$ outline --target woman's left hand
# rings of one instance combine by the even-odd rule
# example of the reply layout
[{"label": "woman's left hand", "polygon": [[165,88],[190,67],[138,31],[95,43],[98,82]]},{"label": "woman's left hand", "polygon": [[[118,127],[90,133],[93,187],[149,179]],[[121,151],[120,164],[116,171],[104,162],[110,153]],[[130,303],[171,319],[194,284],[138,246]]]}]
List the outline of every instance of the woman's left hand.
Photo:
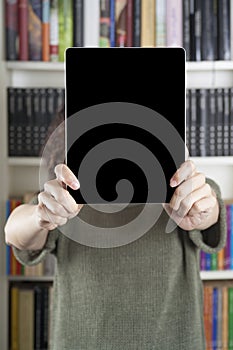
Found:
[{"label": "woman's left hand", "polygon": [[176,188],[169,204],[165,204],[164,207],[167,212],[180,228],[187,230],[197,229],[202,230],[206,229],[217,222],[219,214],[219,207],[215,193],[207,182],[204,174],[197,172],[196,168],[193,162],[187,159],[180,167],[171,178],[170,182],[170,186]]}]

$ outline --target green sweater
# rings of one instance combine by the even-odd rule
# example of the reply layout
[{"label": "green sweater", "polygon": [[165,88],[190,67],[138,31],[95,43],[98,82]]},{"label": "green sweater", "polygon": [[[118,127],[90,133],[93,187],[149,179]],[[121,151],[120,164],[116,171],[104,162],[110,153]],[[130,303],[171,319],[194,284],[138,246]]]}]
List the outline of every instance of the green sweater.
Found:
[{"label": "green sweater", "polygon": [[[199,255],[200,249],[210,253],[215,253],[225,245],[226,231],[225,205],[221,199],[218,186],[210,180],[208,181],[217,193],[221,211],[218,223],[207,230],[202,232],[195,230],[187,232],[177,228],[170,233],[165,233],[168,216],[164,211],[155,225],[139,239],[126,245],[114,248],[92,248],[75,242],[68,238],[57,230],[49,232],[46,244],[41,251],[20,251],[14,247],[14,252],[17,258],[21,263],[31,265],[39,263],[48,253],[54,253],[57,259],[54,288],[51,350],[186,350],[205,350],[205,342],[203,322],[203,288],[199,270]],[[115,218],[112,214],[103,214],[106,226],[116,225]],[[81,211],[83,216],[87,218],[94,213],[86,205]],[[138,208],[132,205],[125,210],[125,216],[130,217]],[[95,221],[95,217],[90,218]]]}]

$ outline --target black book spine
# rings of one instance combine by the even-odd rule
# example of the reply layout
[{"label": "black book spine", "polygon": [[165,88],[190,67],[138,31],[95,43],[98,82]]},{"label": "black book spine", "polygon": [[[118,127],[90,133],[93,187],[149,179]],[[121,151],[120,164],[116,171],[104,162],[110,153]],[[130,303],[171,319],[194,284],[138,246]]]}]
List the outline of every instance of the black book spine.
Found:
[{"label": "black book spine", "polygon": [[32,98],[31,89],[29,88],[28,87],[25,91],[25,99],[26,113],[26,117],[25,136],[25,155],[30,156],[32,151],[33,145],[32,131],[33,129],[33,121],[34,123],[32,112]]},{"label": "black book spine", "polygon": [[202,18],[201,6],[202,0],[196,0],[194,1],[195,7],[194,13],[195,15],[195,30],[194,34],[195,40],[195,61],[200,61],[201,59],[201,39],[202,31],[201,27],[202,25],[202,21],[201,16]]},{"label": "black book spine", "polygon": [[216,120],[216,132],[217,130],[216,139],[216,155],[218,156],[222,156],[223,154],[223,89],[219,88],[217,89],[216,90],[217,107]]},{"label": "black book spine", "polygon": [[141,45],[141,0],[134,0],[133,9],[133,46],[136,47],[140,47]]},{"label": "black book spine", "polygon": [[230,34],[230,0],[218,0],[218,11],[217,9],[218,17],[218,59],[221,60],[230,60],[231,58]]},{"label": "black book spine", "polygon": [[190,59],[191,61],[195,61],[196,57],[195,54],[196,50],[195,33],[195,9],[194,0],[190,0],[189,8],[190,12],[189,20],[190,28]]},{"label": "black book spine", "polygon": [[38,156],[39,154],[40,146],[39,139],[39,131],[41,115],[40,112],[40,105],[39,90],[38,88],[34,88],[32,91],[33,111],[33,116],[34,120],[33,127],[33,143],[32,156]]},{"label": "black book spine", "polygon": [[73,0],[73,45],[76,47],[82,47],[84,42],[84,7],[83,0]]},{"label": "black book spine", "polygon": [[15,113],[16,135],[16,155],[19,156],[26,156],[25,148],[26,148],[25,140],[26,126],[26,118],[25,97],[25,90],[22,88],[16,88],[16,109]]},{"label": "black book spine", "polygon": [[227,88],[226,87],[223,91],[224,107],[224,111],[223,116],[224,114],[223,123],[223,154],[224,156],[228,156],[229,155],[230,133],[230,124],[229,126],[230,118],[229,116],[230,112],[230,108],[229,89]]},{"label": "black book spine", "polygon": [[190,0],[187,0],[183,1],[183,46],[186,51],[186,60],[189,61],[190,61]]},{"label": "black book spine", "polygon": [[197,98],[196,89],[191,89],[190,92],[190,155],[193,156],[198,156],[200,155],[197,134],[198,125],[197,124]]},{"label": "black book spine", "polygon": [[6,42],[6,59],[9,60],[17,60],[18,58],[18,49],[17,45],[18,35],[18,4],[17,0],[6,0],[5,3],[5,20],[6,38],[5,36]]},{"label": "black book spine", "polygon": [[7,91],[7,101],[8,121],[8,155],[11,156],[16,156],[16,114],[15,110],[16,106],[16,96],[15,91],[17,91],[13,88],[8,88]]},{"label": "black book spine", "polygon": [[230,110],[229,114],[230,118],[229,122],[230,128],[230,151],[229,149],[230,156],[233,156],[233,88],[230,88],[230,93],[229,91],[230,97]]},{"label": "black book spine", "polygon": [[205,89],[202,89],[198,90],[198,115],[199,123],[198,121],[199,129],[199,136],[200,152],[200,156],[207,156],[207,90]]},{"label": "black book spine", "polygon": [[204,60],[213,60],[215,59],[214,48],[214,23],[213,19],[214,15],[214,4],[213,0],[206,0],[201,2],[201,13],[202,11],[201,20],[201,30],[202,34],[201,39],[201,59]]},{"label": "black book spine", "polygon": [[42,287],[42,308],[41,327],[41,337],[42,349],[47,349],[48,347],[48,330],[49,324],[48,326],[49,308],[49,302],[48,297],[49,299],[48,292],[48,288],[49,287],[46,286]]},{"label": "black book spine", "polygon": [[186,148],[187,146],[189,153],[190,151],[190,91],[191,90],[187,89],[186,94]]},{"label": "black book spine", "polygon": [[215,156],[216,154],[216,145],[215,147],[216,139],[216,127],[215,123],[216,109],[216,99],[215,88],[214,90],[213,88],[208,90],[208,124],[207,128],[209,131],[209,155],[211,156]]}]

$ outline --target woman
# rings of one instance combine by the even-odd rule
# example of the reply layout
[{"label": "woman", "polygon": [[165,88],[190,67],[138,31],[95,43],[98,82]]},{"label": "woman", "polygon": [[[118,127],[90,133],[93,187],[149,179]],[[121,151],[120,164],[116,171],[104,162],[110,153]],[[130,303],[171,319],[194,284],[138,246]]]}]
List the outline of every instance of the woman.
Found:
[{"label": "woman", "polygon": [[[95,225],[97,234],[102,227],[109,228],[122,226],[137,217],[144,205],[130,205],[119,213],[100,213],[87,205],[82,206],[75,202],[65,187],[68,186],[74,190],[80,187],[79,181],[66,165],[58,164],[55,168],[55,178],[45,182],[44,189],[35,200],[33,204],[21,205],[12,212],[5,226],[6,242],[12,245],[16,257],[21,263],[31,265],[39,263],[49,253],[55,254],[57,261],[54,285],[54,295],[52,328],[52,350],[109,350],[113,349],[168,350],[205,350],[205,342],[203,316],[203,293],[199,270],[199,253],[200,249],[210,253],[215,253],[223,247],[226,239],[225,208],[218,186],[212,181],[197,171],[195,165],[190,161],[185,161],[171,178],[170,185],[176,189],[170,203],[164,207],[158,220],[144,235],[130,243],[112,248],[95,248],[73,241],[61,232],[63,227],[76,216]],[[165,233],[169,217],[177,224],[171,233]],[[60,147],[64,150],[63,141]]]}]

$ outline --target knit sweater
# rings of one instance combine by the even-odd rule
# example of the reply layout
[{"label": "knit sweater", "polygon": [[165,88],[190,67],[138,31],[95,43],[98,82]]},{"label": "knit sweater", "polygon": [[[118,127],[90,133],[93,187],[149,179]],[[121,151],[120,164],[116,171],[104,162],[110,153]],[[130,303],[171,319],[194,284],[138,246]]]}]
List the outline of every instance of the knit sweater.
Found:
[{"label": "knit sweater", "polygon": [[[169,217],[164,210],[158,221],[143,235],[135,241],[115,248],[93,248],[75,242],[57,230],[50,231],[43,249],[36,251],[21,251],[13,246],[16,258],[23,264],[31,265],[39,263],[49,252],[56,255],[56,269],[54,283],[51,350],[205,350],[205,341],[203,317],[203,286],[200,278],[199,263],[199,257],[200,249],[213,254],[224,247],[226,239],[226,229],[225,206],[221,198],[220,191],[216,183],[208,180],[217,195],[220,207],[220,214],[218,223],[204,231],[194,230],[187,232],[177,227],[170,233],[164,233]],[[103,221],[108,228],[117,224],[114,214],[105,213]],[[124,210],[124,214],[128,219],[138,211],[137,205],[133,205]],[[87,219],[94,214],[86,204],[81,211],[83,216]],[[95,215],[91,219],[95,222]]]}]

